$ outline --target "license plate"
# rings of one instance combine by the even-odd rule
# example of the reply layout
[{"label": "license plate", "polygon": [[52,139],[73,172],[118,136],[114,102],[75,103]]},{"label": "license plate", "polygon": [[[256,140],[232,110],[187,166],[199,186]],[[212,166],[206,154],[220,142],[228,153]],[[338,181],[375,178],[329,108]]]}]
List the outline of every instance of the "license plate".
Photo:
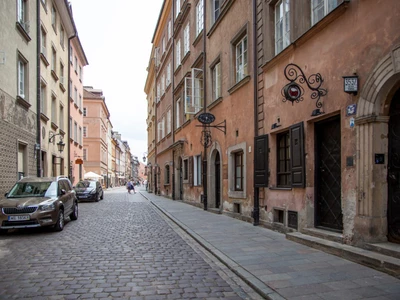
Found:
[{"label": "license plate", "polygon": [[26,216],[8,216],[8,221],[21,221],[30,220],[30,216],[28,215]]}]

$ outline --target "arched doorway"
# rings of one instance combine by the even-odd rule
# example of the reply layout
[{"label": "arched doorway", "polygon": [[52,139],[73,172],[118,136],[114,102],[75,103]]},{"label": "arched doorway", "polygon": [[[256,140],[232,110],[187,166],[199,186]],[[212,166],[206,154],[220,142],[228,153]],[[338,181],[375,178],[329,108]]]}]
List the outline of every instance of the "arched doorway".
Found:
[{"label": "arched doorway", "polygon": [[218,151],[215,158],[214,167],[215,165],[215,206],[216,208],[220,208],[221,200],[221,188],[220,184],[221,180],[220,171],[220,156]]},{"label": "arched doorway", "polygon": [[400,243],[400,88],[395,94],[391,103],[389,115],[390,116],[389,125],[389,138],[388,161],[388,208],[387,212],[388,216],[388,240],[396,243]]}]

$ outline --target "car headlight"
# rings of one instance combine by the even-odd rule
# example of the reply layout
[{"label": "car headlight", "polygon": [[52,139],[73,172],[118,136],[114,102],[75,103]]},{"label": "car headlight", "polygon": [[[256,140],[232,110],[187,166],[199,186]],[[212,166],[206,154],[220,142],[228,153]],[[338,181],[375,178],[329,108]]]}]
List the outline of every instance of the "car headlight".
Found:
[{"label": "car headlight", "polygon": [[39,210],[44,211],[50,211],[55,210],[55,205],[54,203],[52,204],[47,204],[41,205],[39,206]]}]

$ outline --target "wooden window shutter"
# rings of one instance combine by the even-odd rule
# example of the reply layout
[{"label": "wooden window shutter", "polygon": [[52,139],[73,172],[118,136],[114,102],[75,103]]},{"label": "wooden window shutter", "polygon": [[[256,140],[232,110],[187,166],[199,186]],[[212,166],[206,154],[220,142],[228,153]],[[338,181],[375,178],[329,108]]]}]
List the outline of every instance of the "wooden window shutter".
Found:
[{"label": "wooden window shutter", "polygon": [[292,187],[300,187],[305,188],[305,168],[304,145],[304,127],[303,122],[290,126],[290,152],[291,160],[290,158],[291,168],[291,173]]},{"label": "wooden window shutter", "polygon": [[254,146],[255,144],[254,163],[254,187],[268,187],[268,135],[261,136],[255,137],[255,141]]},{"label": "wooden window shutter", "polygon": [[191,155],[188,160],[189,166],[188,165],[189,173],[189,183],[191,187],[194,185],[193,178],[194,178],[193,173],[193,158]]}]

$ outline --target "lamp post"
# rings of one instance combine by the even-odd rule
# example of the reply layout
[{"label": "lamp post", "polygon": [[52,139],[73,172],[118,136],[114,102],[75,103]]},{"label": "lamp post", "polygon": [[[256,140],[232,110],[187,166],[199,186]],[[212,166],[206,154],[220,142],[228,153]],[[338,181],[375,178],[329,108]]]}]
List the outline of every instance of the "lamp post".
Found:
[{"label": "lamp post", "polygon": [[59,135],[60,135],[60,141],[56,144],[59,152],[63,152],[65,145],[65,144],[62,140],[61,134],[59,133],[56,134],[50,133],[49,142],[50,143],[54,142],[55,137]]}]

